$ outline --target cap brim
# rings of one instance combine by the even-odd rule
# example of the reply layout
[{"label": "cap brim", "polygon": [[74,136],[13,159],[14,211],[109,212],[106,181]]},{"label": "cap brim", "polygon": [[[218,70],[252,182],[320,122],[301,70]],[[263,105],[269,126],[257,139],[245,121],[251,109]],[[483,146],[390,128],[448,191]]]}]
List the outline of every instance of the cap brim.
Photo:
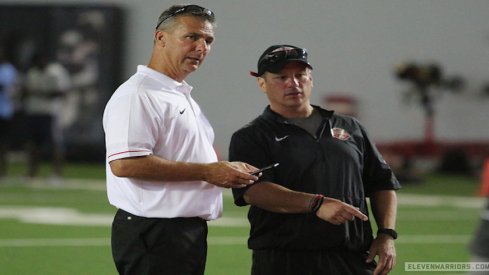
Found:
[{"label": "cap brim", "polygon": [[[298,62],[302,63],[311,69],[313,69],[313,67],[307,62],[302,59],[289,59],[269,67],[264,70],[273,73],[277,73],[282,70],[284,66],[291,62]],[[259,77],[263,74],[258,74],[257,72],[249,71],[250,75],[255,77]]]},{"label": "cap brim", "polygon": [[302,59],[289,59],[279,63],[278,63],[272,66],[270,66],[265,70],[272,73],[276,73],[282,70],[283,68],[283,67],[292,62],[298,62],[302,63],[311,69],[312,69],[312,66],[307,62]]}]

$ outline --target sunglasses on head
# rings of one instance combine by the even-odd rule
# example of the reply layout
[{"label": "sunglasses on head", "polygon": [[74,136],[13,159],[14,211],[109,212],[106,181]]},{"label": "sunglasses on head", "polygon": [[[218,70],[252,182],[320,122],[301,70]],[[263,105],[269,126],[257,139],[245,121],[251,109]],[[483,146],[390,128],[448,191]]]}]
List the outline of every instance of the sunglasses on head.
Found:
[{"label": "sunglasses on head", "polygon": [[284,48],[286,49],[283,49],[266,54],[261,60],[260,63],[266,62],[271,63],[278,63],[285,60],[290,59],[298,59],[307,60],[307,50],[305,49],[290,49]]},{"label": "sunglasses on head", "polygon": [[209,19],[213,20],[215,16],[214,14],[215,13],[210,10],[206,8],[196,5],[188,5],[180,8],[160,18],[159,19],[156,26],[156,29],[166,20],[177,15],[181,14],[188,13],[199,16],[203,16]]}]

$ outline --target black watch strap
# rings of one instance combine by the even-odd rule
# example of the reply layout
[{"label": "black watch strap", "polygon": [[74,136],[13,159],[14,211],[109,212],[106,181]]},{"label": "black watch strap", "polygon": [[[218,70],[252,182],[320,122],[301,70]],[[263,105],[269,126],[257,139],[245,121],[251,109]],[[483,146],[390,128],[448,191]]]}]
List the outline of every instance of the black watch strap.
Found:
[{"label": "black watch strap", "polygon": [[380,234],[385,234],[391,236],[394,240],[397,239],[398,235],[398,234],[394,229],[384,228],[380,228],[379,230],[378,228],[377,235]]}]

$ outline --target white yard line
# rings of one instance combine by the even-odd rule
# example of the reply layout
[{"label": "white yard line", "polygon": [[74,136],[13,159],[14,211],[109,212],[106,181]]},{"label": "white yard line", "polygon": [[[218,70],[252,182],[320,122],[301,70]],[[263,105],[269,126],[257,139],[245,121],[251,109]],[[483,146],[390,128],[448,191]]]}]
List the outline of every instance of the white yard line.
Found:
[{"label": "white yard line", "polygon": [[[33,238],[31,239],[0,239],[0,247],[61,247],[66,246],[70,247],[93,246],[110,246],[110,238]],[[208,245],[246,245],[247,241],[247,237],[208,237]]]},{"label": "white yard line", "polygon": [[[82,213],[75,209],[56,207],[9,206],[3,204],[0,208],[0,219],[16,219],[24,223],[39,224],[50,224],[74,226],[99,226],[110,227],[114,214],[92,214]],[[399,220],[441,220],[448,221],[453,220],[470,219],[470,215],[459,216],[452,213],[458,209],[464,209],[468,211],[481,212],[487,199],[475,197],[470,197],[410,194],[398,193],[398,202],[400,206],[420,206],[428,208],[443,206],[447,208],[437,210],[433,213],[411,213],[417,210],[406,209],[404,213],[400,211],[398,216]],[[50,246],[56,247],[65,246],[110,246],[110,238],[76,238],[72,239],[56,238],[47,238],[45,239],[0,239],[0,247],[27,247]],[[403,235],[397,241],[398,243],[415,244],[467,244],[470,240],[472,235],[443,235]],[[41,182],[32,182],[26,185],[36,188],[59,188],[91,190],[105,192],[105,182],[98,180],[70,180],[56,186]],[[223,217],[215,221],[208,222],[210,227],[246,227],[250,226],[245,216],[241,217]],[[221,237],[217,236],[208,238],[209,245],[246,245],[247,237]],[[227,188],[223,193],[226,198],[232,197],[231,191]]]},{"label": "white yard line", "polygon": [[110,246],[110,238],[74,238],[70,239],[52,238],[34,238],[32,239],[0,239],[0,247],[57,247],[68,246],[72,247],[91,246]]},{"label": "white yard line", "polygon": [[[43,224],[69,225],[84,226],[110,226],[113,218],[113,214],[92,214],[82,213],[75,209],[68,208],[54,207],[10,206],[4,205],[0,207],[0,219],[16,219],[24,223]],[[428,220],[436,219],[448,221],[451,220],[470,219],[470,215],[466,215],[462,216],[454,215],[451,209],[466,209],[470,211],[475,211],[482,210],[485,202],[484,198],[445,196],[436,196],[405,194],[399,194],[398,201],[399,205],[432,207],[446,206],[447,208],[432,215],[427,212],[415,215],[409,215],[410,210],[406,210],[406,216],[400,210],[398,216],[399,220]],[[246,216],[240,217],[227,217],[225,216],[215,221],[209,222],[209,226],[230,227],[247,227],[248,223]],[[230,196],[229,191],[227,191],[224,196]]]},{"label": "white yard line", "polygon": [[[479,197],[450,196],[442,195],[427,195],[413,194],[398,192],[398,201],[399,205],[406,205],[434,207],[439,206],[450,206],[462,208],[482,208],[487,199]],[[22,178],[9,178],[9,185],[18,185],[31,186],[32,188],[43,189],[71,189],[92,190],[105,191],[106,189],[105,180],[97,179],[61,179],[61,182],[54,184],[50,184],[49,179],[26,180]],[[223,195],[228,198],[232,197],[232,193],[230,189],[223,189]]]},{"label": "white yard line", "polygon": [[452,196],[434,195],[426,195],[412,194],[398,193],[398,204],[403,205],[422,206],[431,207],[446,206],[458,208],[465,208],[482,209],[484,205],[487,201],[487,198],[475,197]]},{"label": "white yard line", "polygon": [[[0,247],[4,248],[7,247],[64,247],[101,246],[110,246],[110,238],[33,238],[31,239],[0,239]],[[465,244],[469,242],[472,236],[470,235],[405,235],[395,241],[396,243],[411,244]],[[247,245],[247,237],[233,237],[211,236],[208,239],[208,245]]]}]

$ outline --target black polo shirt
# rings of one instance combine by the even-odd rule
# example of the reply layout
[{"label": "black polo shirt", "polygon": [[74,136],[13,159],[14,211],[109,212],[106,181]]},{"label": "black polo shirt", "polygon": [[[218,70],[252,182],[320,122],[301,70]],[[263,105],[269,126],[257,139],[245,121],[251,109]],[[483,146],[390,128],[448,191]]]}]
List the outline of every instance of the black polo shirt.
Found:
[{"label": "black polo shirt", "polygon": [[[363,213],[368,215],[366,197],[377,191],[399,189],[400,185],[391,170],[369,138],[363,126],[356,119],[313,106],[323,116],[323,122],[317,131],[316,138],[303,129],[290,123],[284,118],[267,107],[263,114],[233,134],[230,145],[229,154],[229,161],[244,161],[259,168],[277,162],[281,164],[277,167],[266,171],[257,183],[264,182],[272,182],[297,191],[319,194],[338,199],[358,207]],[[370,221],[355,220],[339,226],[321,220],[311,213],[301,214],[286,214],[274,213],[251,205],[248,215],[251,227],[248,245],[250,249],[295,249],[322,250],[334,248],[361,251],[366,251],[373,239]],[[235,204],[239,206],[247,205],[242,197],[248,188],[233,189]]]}]

